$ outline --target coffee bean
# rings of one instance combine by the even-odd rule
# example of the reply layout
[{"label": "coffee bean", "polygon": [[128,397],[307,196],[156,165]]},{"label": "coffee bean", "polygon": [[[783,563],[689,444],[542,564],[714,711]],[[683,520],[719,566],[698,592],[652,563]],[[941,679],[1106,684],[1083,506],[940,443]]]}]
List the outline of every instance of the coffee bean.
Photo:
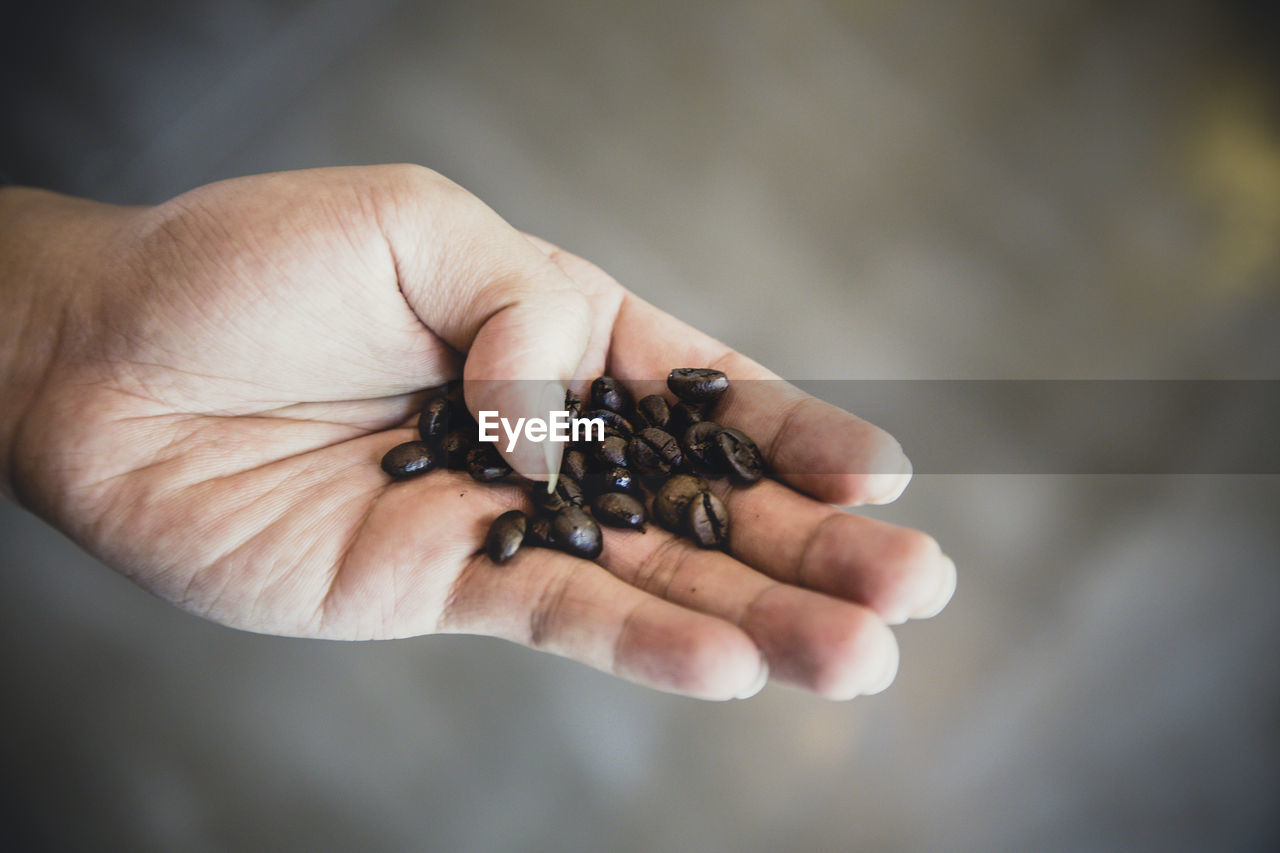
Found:
[{"label": "coffee bean", "polygon": [[426,400],[419,419],[419,434],[422,440],[433,445],[438,445],[450,429],[450,422],[453,418],[453,406],[446,397],[440,396]]},{"label": "coffee bean", "polygon": [[386,473],[397,479],[403,479],[428,472],[439,465],[439,454],[423,441],[411,441],[393,447],[382,457],[381,466]]},{"label": "coffee bean", "polygon": [[501,457],[493,444],[489,443],[478,443],[467,452],[467,469],[472,478],[481,482],[489,482],[501,479],[509,475],[513,471]]},{"label": "coffee bean", "polygon": [[719,468],[716,447],[716,438],[723,427],[712,421],[702,421],[689,427],[684,434],[682,445],[687,459],[698,470],[713,474],[725,472]]},{"label": "coffee bean", "polygon": [[535,483],[532,489],[531,495],[534,505],[542,512],[549,515],[553,515],[569,505],[580,506],[584,505],[584,497],[582,489],[578,482],[565,474],[561,474],[557,479],[557,483],[554,490],[548,494],[545,483]]},{"label": "coffee bean", "polygon": [[670,371],[667,381],[668,388],[681,400],[702,403],[713,403],[719,399],[729,387],[728,377],[721,371],[707,368],[681,368]]},{"label": "coffee bean", "polygon": [[586,454],[578,448],[570,448],[563,453],[561,471],[580,483],[584,483],[589,474],[589,467]]},{"label": "coffee bean", "polygon": [[519,510],[510,510],[498,516],[491,525],[487,534],[485,547],[488,555],[493,562],[500,564],[510,559],[523,543],[526,535],[528,520],[527,516]]},{"label": "coffee bean", "polygon": [[527,546],[540,547],[555,547],[551,519],[544,517],[540,517],[529,520],[523,544]]},{"label": "coffee bean", "polygon": [[612,467],[628,467],[628,439],[615,435],[607,435],[603,441],[595,445],[595,453],[597,461],[603,466]]},{"label": "coffee bean", "polygon": [[694,475],[684,474],[676,474],[667,480],[658,490],[653,501],[653,514],[656,521],[665,528],[674,532],[682,532],[686,511],[690,502],[699,495],[709,491],[709,485],[705,479]]},{"label": "coffee bean", "polygon": [[735,484],[746,485],[757,481],[763,476],[764,464],[762,454],[754,442],[746,435],[740,431],[732,428],[724,428],[715,437],[716,459]]},{"label": "coffee bean", "polygon": [[583,409],[583,405],[581,397],[571,390],[566,390],[564,406],[569,415],[571,421],[581,416]]},{"label": "coffee bean", "polygon": [[641,398],[636,405],[637,420],[645,426],[663,429],[667,428],[671,414],[669,404],[661,395],[654,394]]},{"label": "coffee bean", "polygon": [[594,495],[610,492],[623,492],[634,493],[639,490],[639,485],[636,481],[633,473],[627,468],[619,466],[615,466],[598,473],[589,475],[589,488],[584,483],[584,489]]},{"label": "coffee bean", "polygon": [[441,463],[452,470],[464,470],[467,466],[467,454],[475,443],[473,436],[467,430],[455,429],[446,434],[440,444],[440,451],[443,458]]},{"label": "coffee bean", "polygon": [[649,477],[667,476],[681,465],[683,457],[679,444],[674,437],[662,430],[654,428],[645,428],[633,437],[627,447],[628,466],[642,476]]},{"label": "coffee bean", "polygon": [[552,523],[553,539],[561,549],[571,554],[589,559],[593,559],[599,556],[603,547],[602,533],[597,522],[580,507],[569,505],[555,514]]},{"label": "coffee bean", "polygon": [[619,413],[606,409],[594,409],[582,415],[584,419],[601,419],[604,423],[605,435],[617,435],[629,439],[634,432],[633,424]]},{"label": "coffee bean", "polygon": [[670,408],[670,418],[666,429],[673,434],[683,435],[689,427],[706,419],[706,415],[701,405],[685,401],[680,401]]},{"label": "coffee bean", "polygon": [[594,407],[608,410],[624,415],[629,412],[632,406],[632,397],[629,391],[616,379],[606,376],[601,376],[593,381],[591,388],[591,400]]},{"label": "coffee bean", "polygon": [[704,492],[691,500],[685,512],[685,530],[702,548],[716,548],[723,547],[728,543],[729,525],[729,518],[727,509],[722,501],[715,495],[709,492]]},{"label": "coffee bean", "polygon": [[646,518],[644,506],[638,499],[629,494],[618,492],[606,492],[598,496],[592,504],[593,514],[599,522],[611,526],[637,529],[643,532]]},{"label": "coffee bean", "polygon": [[463,383],[461,379],[456,379],[428,388],[424,393],[424,399],[429,401],[430,399],[444,397],[451,405],[465,410],[465,404],[463,390]]}]

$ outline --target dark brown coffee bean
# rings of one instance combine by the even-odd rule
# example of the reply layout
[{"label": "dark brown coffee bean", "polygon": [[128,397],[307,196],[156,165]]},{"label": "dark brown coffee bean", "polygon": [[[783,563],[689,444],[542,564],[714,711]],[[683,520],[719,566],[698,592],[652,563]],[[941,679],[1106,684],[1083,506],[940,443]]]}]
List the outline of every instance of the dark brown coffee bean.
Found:
[{"label": "dark brown coffee bean", "polygon": [[705,479],[694,475],[684,474],[675,474],[658,489],[653,501],[653,515],[656,521],[665,528],[674,532],[682,532],[687,508],[690,502],[699,495],[709,491],[709,485]]},{"label": "dark brown coffee bean", "polygon": [[654,428],[645,428],[632,438],[627,447],[628,466],[643,477],[656,477],[665,476],[678,469],[684,458],[678,442],[674,437],[662,430]]},{"label": "dark brown coffee bean", "polygon": [[381,466],[384,471],[396,479],[403,479],[428,472],[439,465],[439,454],[423,441],[411,441],[393,447],[382,457]]},{"label": "dark brown coffee bean", "polygon": [[602,466],[613,467],[628,467],[628,439],[615,435],[607,435],[604,441],[595,445],[595,455],[597,460]]},{"label": "dark brown coffee bean", "polygon": [[634,432],[633,424],[619,413],[606,409],[594,409],[581,416],[585,419],[601,419],[604,423],[605,435],[618,435],[629,439]]},{"label": "dark brown coffee bean", "polygon": [[681,400],[702,403],[713,403],[719,399],[730,386],[727,377],[722,371],[706,368],[681,368],[670,371],[667,381],[668,388]]},{"label": "dark brown coffee bean", "polygon": [[702,548],[719,548],[727,545],[729,532],[729,515],[724,503],[715,495],[709,492],[704,492],[690,501],[685,513],[685,530]]},{"label": "dark brown coffee bean", "polygon": [[561,549],[571,554],[589,559],[593,559],[599,556],[603,547],[602,532],[597,522],[582,508],[570,505],[559,511],[553,518],[552,527],[554,540]]},{"label": "dark brown coffee bean", "polygon": [[593,381],[591,388],[591,399],[593,407],[605,409],[624,415],[632,409],[632,396],[618,380],[607,376],[601,376]]},{"label": "dark brown coffee bean", "polygon": [[671,407],[669,421],[666,429],[674,435],[683,435],[689,427],[706,419],[706,415],[701,405],[685,401],[681,401]]},{"label": "dark brown coffee bean", "polygon": [[427,400],[420,415],[418,428],[421,439],[430,444],[437,446],[449,430],[453,406],[445,396],[439,396]]},{"label": "dark brown coffee bean", "polygon": [[476,441],[467,430],[455,429],[446,434],[440,444],[440,451],[443,458],[441,463],[452,470],[464,470],[467,465],[467,454]]},{"label": "dark brown coffee bean", "polygon": [[517,551],[523,543],[526,535],[528,520],[527,516],[519,510],[510,510],[498,516],[491,525],[486,538],[485,548],[488,555],[493,562],[500,564],[510,559]]},{"label": "dark brown coffee bean", "polygon": [[568,413],[571,421],[581,416],[583,409],[583,405],[581,397],[571,390],[566,390],[565,399],[565,409]]},{"label": "dark brown coffee bean", "polygon": [[589,474],[589,467],[586,454],[582,450],[575,448],[570,448],[563,453],[561,471],[580,483],[584,483]]},{"label": "dark brown coffee bean", "polygon": [[667,429],[670,418],[670,407],[666,400],[660,395],[653,394],[642,398],[636,404],[637,420],[645,426],[663,429]]},{"label": "dark brown coffee bean", "polygon": [[691,462],[697,471],[712,473],[723,473],[719,466],[716,448],[716,438],[723,427],[712,421],[702,421],[689,427],[684,434],[682,442],[687,461]]},{"label": "dark brown coffee bean", "polygon": [[580,506],[584,505],[584,497],[582,489],[578,482],[569,476],[562,474],[557,478],[555,489],[548,494],[545,483],[535,483],[531,492],[532,502],[542,512],[549,515],[553,515],[569,505]]},{"label": "dark brown coffee bean", "polygon": [[717,461],[735,484],[746,485],[756,482],[762,477],[764,469],[763,457],[757,445],[746,435],[740,431],[732,428],[724,428],[717,434],[715,441]]},{"label": "dark brown coffee bean", "polygon": [[637,529],[643,532],[646,519],[644,505],[632,495],[619,492],[607,492],[597,496],[592,505],[593,514],[599,522],[610,526]]},{"label": "dark brown coffee bean", "polygon": [[501,479],[509,475],[513,471],[502,458],[496,449],[494,444],[483,442],[473,446],[467,453],[467,469],[472,478],[481,482],[489,482]]},{"label": "dark brown coffee bean", "polygon": [[555,547],[551,519],[544,517],[540,517],[529,520],[523,545],[537,547]]},{"label": "dark brown coffee bean", "polygon": [[425,389],[425,400],[442,397],[452,405],[465,410],[465,404],[463,390],[463,383],[461,379],[456,379]]},{"label": "dark brown coffee bean", "polygon": [[636,481],[632,472],[625,467],[615,466],[598,473],[589,475],[588,481],[589,485],[584,484],[584,489],[593,495],[597,495],[609,492],[623,492],[634,493],[639,490],[639,485]]}]

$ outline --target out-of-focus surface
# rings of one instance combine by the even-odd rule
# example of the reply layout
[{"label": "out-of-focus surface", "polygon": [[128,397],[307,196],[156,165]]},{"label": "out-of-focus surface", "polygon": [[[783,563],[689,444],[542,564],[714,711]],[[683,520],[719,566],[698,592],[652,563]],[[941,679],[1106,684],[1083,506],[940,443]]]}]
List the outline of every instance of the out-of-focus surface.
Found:
[{"label": "out-of-focus surface", "polygon": [[[0,167],[17,180],[118,202],[152,202],[221,176],[308,166],[416,160],[454,177],[516,224],[592,259],[647,297],[793,378],[1275,378],[1280,375],[1280,92],[1273,65],[1275,24],[1259,4],[1018,2],[581,3],[231,2],[194,4],[45,2],[16,9],[0,71]],[[960,565],[959,592],[940,618],[898,628],[903,661],[896,685],[878,697],[835,705],[776,687],[747,702],[712,706],[643,691],[576,665],[496,642],[460,637],[346,645],[253,636],[208,625],[149,597],[13,506],[0,507],[0,628],[6,677],[0,838],[8,849],[271,850],[1257,850],[1280,845],[1280,627],[1280,478],[1273,476],[924,476],[896,504],[872,514],[933,532]],[[1013,432],[1017,419],[995,411],[985,428]]]}]

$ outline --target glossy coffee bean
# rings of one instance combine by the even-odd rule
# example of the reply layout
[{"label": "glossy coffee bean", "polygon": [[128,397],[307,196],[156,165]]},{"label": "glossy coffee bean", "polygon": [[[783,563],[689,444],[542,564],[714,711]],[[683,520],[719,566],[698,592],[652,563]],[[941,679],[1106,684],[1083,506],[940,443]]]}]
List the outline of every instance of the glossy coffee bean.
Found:
[{"label": "glossy coffee bean", "polygon": [[658,490],[653,501],[653,516],[658,523],[668,530],[675,532],[683,532],[686,510],[691,501],[699,495],[709,491],[709,485],[705,479],[694,475],[684,474],[676,474],[668,479]]},{"label": "glossy coffee bean", "polygon": [[628,452],[629,444],[626,438],[615,435],[607,435],[604,441],[595,445],[595,454],[597,462],[602,466],[609,467],[629,467],[628,460]]},{"label": "glossy coffee bean", "polygon": [[714,403],[727,391],[729,384],[728,378],[722,371],[705,368],[681,368],[670,371],[667,381],[668,388],[681,400],[702,403]]},{"label": "glossy coffee bean", "polygon": [[635,479],[635,475],[628,468],[615,466],[598,473],[589,475],[588,481],[589,485],[584,484],[584,490],[588,492],[593,496],[609,492],[623,492],[634,493],[639,490],[639,485]]},{"label": "glossy coffee bean", "polygon": [[727,544],[729,532],[729,515],[724,503],[715,495],[709,492],[704,492],[693,499],[686,508],[684,529],[702,548],[721,548]]},{"label": "glossy coffee bean", "polygon": [[582,508],[571,505],[557,512],[552,521],[552,529],[554,540],[561,549],[571,554],[589,559],[593,559],[599,556],[603,547],[602,532],[597,522]]},{"label": "glossy coffee bean", "polygon": [[583,403],[581,397],[571,390],[566,390],[564,407],[569,414],[571,420],[575,419],[581,416],[583,409]]},{"label": "glossy coffee bean", "polygon": [[634,428],[631,422],[620,414],[608,409],[597,408],[583,414],[584,419],[599,419],[603,421],[606,435],[617,435],[628,438],[634,433]]},{"label": "glossy coffee bean", "polygon": [[453,406],[445,396],[439,396],[427,400],[419,417],[419,434],[422,440],[433,445],[438,445],[443,439],[449,430],[453,419]]},{"label": "glossy coffee bean", "polygon": [[655,394],[641,398],[636,405],[636,420],[644,426],[662,429],[666,429],[669,423],[671,414],[669,405],[664,397]]},{"label": "glossy coffee bean", "polygon": [[472,434],[469,430],[455,429],[446,434],[440,444],[440,451],[442,455],[442,464],[452,470],[465,470],[467,466],[467,454],[476,442]]},{"label": "glossy coffee bean", "polygon": [[545,483],[535,483],[531,492],[532,501],[538,510],[548,515],[553,515],[567,506],[584,506],[584,497],[582,489],[576,480],[562,473],[557,479],[555,489],[548,494]]},{"label": "glossy coffee bean", "polygon": [[541,547],[555,547],[551,519],[544,517],[539,517],[530,520],[527,525],[524,541],[524,546]]},{"label": "glossy coffee bean", "polygon": [[635,435],[628,444],[627,451],[628,466],[643,477],[656,477],[665,476],[678,469],[683,460],[683,454],[677,440],[667,432],[654,428],[645,428]]},{"label": "glossy coffee bean", "polygon": [[475,480],[482,482],[492,482],[503,478],[511,474],[512,470],[501,457],[494,444],[485,442],[475,444],[468,452],[466,465],[468,472]]},{"label": "glossy coffee bean", "polygon": [[426,389],[424,395],[426,400],[437,398],[445,398],[451,405],[465,409],[465,404],[463,392],[463,383],[461,379],[455,379]]},{"label": "glossy coffee bean", "polygon": [[580,483],[584,483],[590,471],[586,454],[578,448],[570,448],[563,453],[561,471]]},{"label": "glossy coffee bean", "polygon": [[762,454],[754,442],[741,431],[731,428],[723,428],[715,438],[716,456],[717,462],[736,485],[746,485],[757,481],[763,476],[764,466]]},{"label": "glossy coffee bean", "polygon": [[382,457],[381,466],[386,473],[397,479],[403,479],[428,472],[439,465],[439,454],[423,441],[411,441],[393,447]]},{"label": "glossy coffee bean", "polygon": [[593,381],[591,388],[591,400],[593,407],[609,410],[624,415],[632,409],[632,397],[629,391],[616,379],[606,376],[601,376]]},{"label": "glossy coffee bean", "polygon": [[499,564],[506,562],[515,554],[523,543],[526,535],[528,520],[527,516],[519,510],[510,510],[498,516],[492,523],[487,534],[485,546],[486,552],[492,561]]},{"label": "glossy coffee bean", "polygon": [[706,414],[700,404],[681,401],[670,407],[670,416],[666,429],[674,435],[683,435],[689,427],[706,419]]},{"label": "glossy coffee bean", "polygon": [[607,492],[597,496],[592,505],[593,514],[599,522],[610,526],[637,529],[643,532],[646,519],[644,505],[634,495],[618,492]]},{"label": "glossy coffee bean", "polygon": [[697,470],[712,473],[724,473],[719,467],[718,455],[716,449],[716,438],[723,427],[712,421],[702,421],[689,427],[684,434],[682,444],[687,459]]}]

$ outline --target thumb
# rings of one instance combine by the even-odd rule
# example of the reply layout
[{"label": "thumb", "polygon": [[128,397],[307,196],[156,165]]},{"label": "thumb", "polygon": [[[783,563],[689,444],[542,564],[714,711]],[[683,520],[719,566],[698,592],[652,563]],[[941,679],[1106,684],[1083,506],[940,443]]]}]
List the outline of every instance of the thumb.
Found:
[{"label": "thumb", "polygon": [[[528,239],[471,194],[431,171],[411,166],[413,178],[407,204],[403,193],[392,221],[383,220],[405,298],[424,324],[458,351],[465,353],[464,394],[471,413],[496,412],[514,429],[520,418],[550,420],[551,413],[564,410],[565,389],[585,355],[591,332],[591,306],[584,291]],[[559,469],[564,443],[547,440],[508,439],[508,433],[499,427],[497,448],[519,474],[535,480],[550,480]]]}]

